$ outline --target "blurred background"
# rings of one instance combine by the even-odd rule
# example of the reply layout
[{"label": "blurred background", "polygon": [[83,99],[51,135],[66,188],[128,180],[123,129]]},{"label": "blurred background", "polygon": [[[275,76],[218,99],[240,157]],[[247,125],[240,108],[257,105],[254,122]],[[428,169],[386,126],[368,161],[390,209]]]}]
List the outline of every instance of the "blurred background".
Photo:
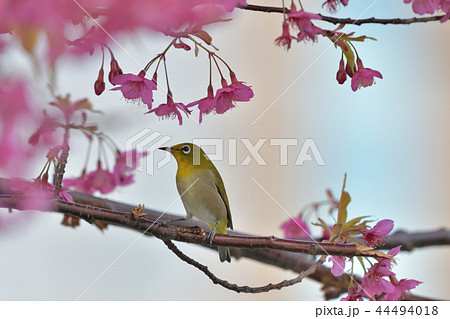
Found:
[{"label": "blurred background", "polygon": [[[58,62],[57,92],[63,94],[70,92],[74,100],[88,96],[95,108],[105,113],[94,117],[102,131],[111,136],[123,150],[127,140],[146,127],[172,138],[166,146],[201,138],[224,139],[224,161],[214,161],[224,180],[230,202],[235,230],[253,234],[283,236],[280,225],[290,217],[256,184],[254,179],[292,216],[310,202],[325,199],[325,188],[331,188],[339,197],[344,175],[348,175],[346,188],[353,199],[348,209],[350,218],[369,214],[377,221],[388,217],[396,222],[394,230],[429,231],[449,227],[450,155],[449,117],[450,23],[435,22],[405,26],[364,25],[351,27],[349,31],[377,38],[355,45],[365,66],[380,71],[384,77],[373,86],[353,92],[349,82],[339,86],[335,78],[341,53],[322,37],[318,43],[294,43],[289,53],[272,43],[281,33],[282,15],[234,10],[232,22],[213,25],[207,28],[221,56],[237,74],[238,79],[252,86],[256,97],[223,115],[207,115],[200,126],[188,118],[181,127],[176,120],[160,120],[154,115],[143,115],[147,107],[126,103],[119,92],[104,92],[100,97],[94,96],[93,85],[101,64],[101,52],[79,59],[65,58]],[[37,212],[0,232],[0,300],[75,300],[141,235],[136,232],[112,226],[103,232],[84,222],[76,229],[62,227],[62,214]],[[83,295],[82,300],[322,300],[320,285],[309,280],[289,288],[258,295],[237,294],[215,285],[199,271],[179,260],[158,239],[142,237]],[[448,281],[449,247],[432,247],[399,254],[394,270],[400,278],[416,279],[423,282],[413,293],[434,298],[450,299],[450,287],[441,283]],[[147,207],[184,216],[185,212],[175,186],[176,162],[172,161],[152,174],[137,172],[136,183],[103,197],[133,204],[143,204]],[[244,259],[227,264],[220,263],[216,252],[193,245],[179,243],[181,250],[210,268],[219,277],[240,285],[259,286],[295,277],[294,273]],[[171,50],[167,56],[171,86],[176,101],[191,101],[205,96],[209,66],[207,57],[202,51],[197,59],[191,51]],[[338,17],[366,18],[374,16],[384,18],[413,17],[412,8],[401,1],[378,0],[366,11],[373,1],[352,1],[338,12]],[[143,33],[116,39],[142,66],[165,48],[171,39],[152,34]],[[30,61],[18,50],[6,53],[0,66],[10,72],[30,73]],[[79,134],[73,145],[66,176],[79,176],[87,144]],[[301,165],[294,165],[305,139],[313,139],[325,163],[322,167],[314,161],[306,161]],[[260,166],[253,160],[247,165],[240,164],[250,154],[240,139],[249,139],[254,145],[261,138],[267,139],[259,152],[268,165]],[[117,46],[111,46],[124,73],[139,73],[140,66]],[[289,147],[288,165],[280,165],[280,148],[269,144],[273,138],[293,138],[299,145]],[[230,140],[237,140],[237,165],[229,165],[227,146]],[[302,1],[307,11],[326,13],[321,8],[322,1]],[[44,161],[43,157],[28,176],[38,176]],[[157,104],[166,100],[161,90],[154,97]],[[261,1],[257,4],[279,5],[279,1]],[[163,152],[155,154],[155,161],[163,159]],[[8,217],[6,210],[2,209],[2,218]],[[95,158],[89,166],[95,170]],[[220,85],[216,76],[215,89]]]}]

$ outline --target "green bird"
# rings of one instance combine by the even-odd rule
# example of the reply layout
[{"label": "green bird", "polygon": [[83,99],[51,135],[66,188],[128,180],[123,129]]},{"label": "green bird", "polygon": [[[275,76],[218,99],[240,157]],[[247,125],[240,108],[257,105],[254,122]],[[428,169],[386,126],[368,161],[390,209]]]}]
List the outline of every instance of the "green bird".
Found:
[{"label": "green bird", "polygon": [[[186,216],[180,220],[190,220],[193,216],[205,222],[211,229],[210,238],[211,242],[216,233],[221,234],[227,234],[227,228],[233,229],[231,213],[228,199],[223,181],[218,171],[206,154],[200,147],[191,143],[182,143],[175,146],[159,148],[162,150],[170,152],[177,161],[178,167],[176,178],[177,189],[180,195],[186,211]],[[230,253],[228,247],[219,246],[218,250],[221,263],[225,261],[231,262]]]}]

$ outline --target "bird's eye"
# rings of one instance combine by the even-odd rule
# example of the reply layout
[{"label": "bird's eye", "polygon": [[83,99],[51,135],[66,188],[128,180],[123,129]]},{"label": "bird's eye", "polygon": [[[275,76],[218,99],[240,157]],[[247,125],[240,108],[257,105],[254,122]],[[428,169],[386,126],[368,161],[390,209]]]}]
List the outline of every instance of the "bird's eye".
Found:
[{"label": "bird's eye", "polygon": [[186,155],[190,153],[191,151],[191,147],[188,145],[184,145],[181,150],[182,150],[183,154],[187,154]]}]

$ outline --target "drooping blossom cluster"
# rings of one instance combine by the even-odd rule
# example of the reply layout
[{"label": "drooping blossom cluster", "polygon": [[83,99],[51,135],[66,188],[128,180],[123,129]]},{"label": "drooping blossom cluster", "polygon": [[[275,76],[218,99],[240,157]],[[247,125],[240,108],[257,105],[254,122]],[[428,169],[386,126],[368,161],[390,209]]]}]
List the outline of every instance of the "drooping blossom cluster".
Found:
[{"label": "drooping blossom cluster", "polygon": [[[145,104],[148,108],[148,113],[153,113],[158,116],[164,118],[176,118],[181,126],[183,122],[183,114],[189,116],[192,111],[192,107],[198,106],[199,114],[199,122],[201,123],[204,115],[212,113],[222,114],[236,106],[236,102],[248,102],[254,95],[252,89],[243,82],[238,80],[235,74],[224,60],[188,35],[186,38],[193,42],[196,48],[196,55],[198,55],[198,48],[200,47],[207,52],[209,58],[210,68],[209,83],[206,97],[187,104],[179,102],[175,102],[168,78],[166,55],[171,46],[188,51],[192,48],[182,41],[180,37],[176,37],[164,51],[149,62],[144,69],[140,71],[137,75],[130,73],[116,75],[112,77],[111,82],[115,87],[111,90],[120,90],[125,99]],[[213,61],[221,78],[221,82],[222,88],[218,89],[214,95],[212,79],[212,65]],[[152,106],[154,101],[153,94],[160,87],[166,94],[166,103],[161,103],[156,107]],[[157,81],[158,75],[158,68],[163,62],[166,81],[164,89]],[[206,44],[210,44],[210,38],[205,31],[196,35]],[[222,63],[229,71],[230,83],[226,80],[218,63]],[[151,80],[147,79],[146,75],[150,67],[156,63],[156,67]],[[103,65],[99,73],[103,76]]]},{"label": "drooping blossom cluster", "polygon": [[[298,10],[294,3],[292,3],[290,13],[284,16],[282,27],[282,35],[275,40],[275,44],[282,46],[289,50],[291,46],[292,40],[296,40],[297,42],[306,41],[317,41],[317,35],[324,35],[324,30],[320,28],[313,24],[312,20],[320,20],[322,19],[319,15],[307,12],[303,10]],[[296,37],[292,36],[290,33],[291,28],[295,30],[297,33]]]},{"label": "drooping blossom cluster", "polygon": [[[72,102],[69,95],[64,97],[56,96],[54,101],[49,104],[53,106],[60,112],[54,114],[44,111],[44,118],[41,125],[33,135],[29,139],[30,144],[36,145],[42,140],[52,140],[56,145],[47,154],[47,162],[38,179],[40,179],[44,176],[48,176],[51,162],[56,167],[60,163],[63,151],[69,152],[69,139],[74,131],[82,132],[84,137],[87,138],[89,144],[84,167],[80,176],[76,178],[70,179],[65,178],[63,181],[64,186],[69,187],[73,187],[78,190],[90,194],[99,191],[102,193],[108,193],[114,190],[118,186],[130,185],[133,181],[133,172],[139,161],[147,154],[135,152],[137,150],[130,150],[126,152],[121,152],[110,138],[98,130],[97,125],[88,123],[88,112],[95,112],[92,107],[91,103],[86,99],[82,99]],[[97,170],[87,173],[87,163],[89,162],[90,150],[95,138],[99,149],[98,153]],[[108,156],[105,152],[105,145],[115,156],[115,165],[109,170],[103,168],[102,160]],[[64,140],[59,140],[54,136],[65,136]],[[57,131],[62,131],[61,134],[56,134]]]},{"label": "drooping blossom cluster", "polygon": [[[354,37],[352,33],[347,34],[339,32],[339,27],[328,36],[342,51],[341,58],[336,76],[336,80],[341,84],[345,83],[348,75],[351,79],[351,87],[353,91],[357,91],[359,88],[371,86],[375,83],[374,78],[377,77],[381,79],[383,78],[380,72],[369,68],[364,67],[363,63],[356,50],[352,42],[355,41],[363,41],[369,37],[364,36]],[[345,56],[346,61],[343,60]]]},{"label": "drooping blossom cluster", "polygon": [[97,162],[97,170],[88,173],[85,168],[80,177],[74,178],[65,178],[63,181],[64,186],[89,194],[93,194],[98,191],[103,194],[111,193],[118,186],[125,186],[134,182],[134,171],[141,159],[147,155],[145,152],[141,153],[134,150],[133,151],[121,152],[117,153],[116,160],[113,168],[110,170],[102,168],[101,160]]},{"label": "drooping blossom cluster", "polygon": [[[366,274],[363,276],[361,285],[354,286],[349,289],[348,296],[341,299],[342,300],[363,300],[363,296],[371,300],[390,301],[395,301],[400,299],[408,292],[423,282],[411,279],[404,279],[398,280],[395,273],[391,270],[393,265],[393,261],[389,259],[376,258],[377,262],[368,269]],[[389,251],[388,254],[394,257],[399,253],[401,246],[397,246]]]},{"label": "drooping blossom cluster", "polygon": [[311,232],[302,215],[300,214],[298,217],[290,219],[281,225],[281,229],[282,229],[284,233],[284,237],[290,239],[307,239],[311,238]]},{"label": "drooping blossom cluster", "polygon": [[[343,84],[347,80],[347,76],[352,77],[351,87],[354,92],[361,87],[367,87],[374,84],[374,77],[383,78],[380,72],[364,67],[360,58],[357,54],[354,45],[350,42],[355,41],[363,41],[371,38],[364,36],[354,37],[352,33],[347,34],[339,31],[343,28],[343,24],[334,30],[329,30],[317,27],[311,20],[322,20],[321,16],[316,14],[307,12],[302,9],[298,10],[294,3],[292,3],[290,12],[284,15],[282,27],[282,35],[275,39],[275,44],[284,47],[289,51],[293,40],[299,41],[317,41],[319,36],[325,37],[332,41],[335,46],[340,47],[342,51],[342,56],[336,78],[339,84]],[[349,0],[328,0],[323,5],[331,12],[335,12],[340,4],[346,6]],[[290,34],[291,29],[298,31],[296,37]],[[344,64],[344,56],[346,57],[348,63]]]},{"label": "drooping blossom cluster", "polygon": [[[386,219],[379,221],[374,227],[369,226],[365,216],[347,220],[347,207],[351,199],[349,194],[345,190],[345,178],[339,202],[335,199],[331,191],[327,190],[327,200],[311,204],[303,209],[298,216],[287,221],[281,225],[285,238],[296,239],[311,239],[311,231],[305,217],[311,213],[318,215],[320,206],[325,205],[329,206],[329,214],[338,211],[337,222],[333,225],[328,225],[322,218],[318,218],[318,222],[311,225],[320,226],[323,230],[323,241],[347,244],[363,244],[375,248],[383,244],[387,235],[392,231],[394,224],[393,220]],[[392,270],[393,258],[400,252],[400,246],[388,251],[392,259],[375,258],[377,262],[368,268],[364,266],[365,273],[361,285],[352,280],[348,291],[348,295],[340,300],[398,300],[422,282],[416,280],[406,279],[397,280],[396,275]],[[334,276],[338,277],[343,275],[349,262],[354,263],[353,258],[342,256],[329,256],[328,261],[332,263],[331,272]],[[358,259],[362,264],[364,259]]]}]

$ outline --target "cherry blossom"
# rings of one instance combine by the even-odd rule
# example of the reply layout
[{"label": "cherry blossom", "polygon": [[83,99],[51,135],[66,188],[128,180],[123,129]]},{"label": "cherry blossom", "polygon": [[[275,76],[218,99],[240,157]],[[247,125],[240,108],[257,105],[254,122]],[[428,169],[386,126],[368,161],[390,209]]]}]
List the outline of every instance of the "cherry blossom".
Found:
[{"label": "cherry blossom", "polygon": [[312,13],[306,12],[302,10],[298,12],[294,4],[291,8],[291,13],[287,14],[288,20],[291,25],[296,27],[299,31],[297,37],[297,41],[299,42],[305,39],[315,41],[318,35],[323,35],[324,31],[314,25],[314,24],[310,21],[314,19],[319,20],[323,19],[319,15]]},{"label": "cherry blossom", "polygon": [[284,237],[290,239],[295,239],[310,238],[311,233],[310,232],[309,228],[305,222],[303,220],[302,216],[299,216],[299,217],[291,219],[281,225],[281,228],[284,232]]},{"label": "cherry blossom", "polygon": [[73,187],[78,190],[85,193],[90,194],[94,194],[97,190],[104,194],[111,192],[116,188],[116,182],[114,176],[111,172],[102,168],[100,163],[99,163],[96,170],[86,175],[84,172],[80,177],[72,179],[66,177],[63,181],[64,186],[69,187]]},{"label": "cherry blossom", "polygon": [[368,271],[362,278],[362,283],[364,288],[364,292],[370,297],[384,293],[391,293],[396,289],[391,282],[383,278],[387,276],[396,275],[390,269],[379,263],[377,263],[370,267]]},{"label": "cherry blossom", "polygon": [[411,1],[413,1],[412,8],[414,12],[421,15],[426,14],[433,14],[439,8],[439,4],[440,0],[404,0],[404,3],[411,3]]},{"label": "cherry blossom", "polygon": [[356,292],[356,291],[355,287],[350,287],[348,291],[348,295],[347,296],[340,299],[342,301],[363,301],[363,295],[360,293]]},{"label": "cherry blossom", "polygon": [[208,92],[207,97],[201,99],[193,102],[187,105],[187,107],[191,107],[197,105],[198,105],[199,113],[199,123],[202,123],[202,119],[204,114],[209,114],[214,109],[215,105],[215,98],[212,85],[210,84],[208,87]]},{"label": "cherry blossom", "polygon": [[368,246],[374,246],[379,244],[382,243],[382,238],[383,238],[392,231],[392,230],[394,226],[394,222],[391,220],[387,219],[379,221],[372,229],[362,231],[362,233],[366,242]]},{"label": "cherry blossom", "polygon": [[134,177],[133,172],[136,168],[138,163],[143,157],[147,156],[147,152],[138,152],[135,150],[132,151],[120,152],[115,164],[113,171],[113,175],[116,185],[121,186],[125,186],[130,184],[134,182]]},{"label": "cherry blossom", "polygon": [[222,78],[222,88],[217,90],[215,98],[215,110],[217,114],[222,114],[230,109],[235,107],[235,101],[249,101],[254,95],[252,89],[243,82],[238,81],[235,76],[232,75],[232,82],[229,86],[226,81]]},{"label": "cherry blossom", "polygon": [[358,58],[357,60],[358,70],[353,74],[351,84],[352,90],[355,91],[361,87],[367,87],[372,85],[375,83],[374,78],[375,77],[382,79],[383,77],[379,71],[373,70],[369,68],[364,68],[362,61]]},{"label": "cherry blossom", "polygon": [[120,74],[115,76],[111,79],[111,83],[115,85],[121,85],[110,90],[120,90],[122,93],[125,99],[141,101],[146,104],[150,110],[152,105],[153,99],[153,90],[156,90],[157,88],[156,84],[151,80],[145,78],[146,73],[143,69],[138,75],[130,74]]},{"label": "cherry blossom", "polygon": [[333,256],[329,257],[328,261],[332,261],[333,265],[331,269],[331,273],[336,277],[338,277],[342,275],[345,269],[345,264],[346,258],[343,256]]},{"label": "cherry blossom", "polygon": [[415,280],[405,279],[401,279],[399,282],[394,276],[390,276],[391,282],[392,283],[394,287],[394,291],[385,294],[378,300],[385,301],[396,301],[398,300],[404,295],[412,289],[416,287],[420,284],[422,283],[422,282]]},{"label": "cherry blossom", "polygon": [[180,125],[182,125],[182,116],[180,110],[188,116],[191,112],[187,106],[182,103],[174,102],[171,96],[171,92],[169,90],[169,93],[167,97],[167,103],[160,104],[159,106],[147,112],[147,113],[151,113],[154,112],[157,116],[167,118],[178,118],[179,124]]},{"label": "cherry blossom", "polygon": [[[12,191],[21,193],[24,197],[20,200],[19,205],[20,209],[49,209],[49,203],[48,199],[53,198],[55,190],[55,186],[47,182],[46,177],[42,178],[36,178],[32,182],[20,179],[14,179],[9,181],[9,185]],[[59,199],[70,202],[74,203],[72,196],[63,189],[61,189],[59,193]]]},{"label": "cherry blossom", "polygon": [[288,51],[290,49],[292,40],[296,38],[292,36],[291,37],[289,30],[290,27],[287,21],[283,21],[282,28],[282,35],[279,37],[275,39],[275,44],[279,46],[285,47]]}]

